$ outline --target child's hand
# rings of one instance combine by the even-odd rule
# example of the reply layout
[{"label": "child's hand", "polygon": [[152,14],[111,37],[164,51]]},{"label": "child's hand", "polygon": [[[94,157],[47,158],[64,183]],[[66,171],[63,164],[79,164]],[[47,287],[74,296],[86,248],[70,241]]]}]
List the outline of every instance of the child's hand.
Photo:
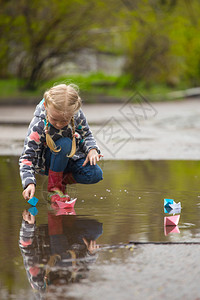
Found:
[{"label": "child's hand", "polygon": [[31,213],[26,210],[25,209],[22,215],[22,216],[24,220],[25,221],[29,223],[30,224],[34,224],[35,222],[35,217],[34,216],[30,214]]},{"label": "child's hand", "polygon": [[29,184],[26,188],[22,193],[23,196],[25,200],[29,200],[30,199],[34,196],[35,192],[35,184]]},{"label": "child's hand", "polygon": [[99,250],[99,245],[96,244],[96,241],[91,240],[89,244],[85,238],[83,238],[83,240],[85,244],[87,247],[88,251],[92,254],[94,254],[95,253],[98,248]]},{"label": "child's hand", "polygon": [[90,165],[96,165],[96,162],[100,160],[100,157],[104,157],[103,156],[102,154],[98,154],[96,150],[97,149],[91,149],[87,155],[87,156],[82,166],[85,166],[89,161],[90,163]]}]

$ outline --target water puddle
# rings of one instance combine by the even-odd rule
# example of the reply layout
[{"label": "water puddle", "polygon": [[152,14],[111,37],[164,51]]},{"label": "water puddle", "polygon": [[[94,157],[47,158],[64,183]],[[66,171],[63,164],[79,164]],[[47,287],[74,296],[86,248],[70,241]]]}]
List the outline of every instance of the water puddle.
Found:
[{"label": "water puddle", "polygon": [[[38,177],[36,196],[39,200],[36,214],[31,220],[26,211],[31,207],[21,196],[22,189],[19,174],[17,157],[0,157],[0,261],[1,265],[0,280],[0,299],[88,299],[133,299],[138,299],[142,296],[146,299],[160,298],[165,299],[179,290],[179,299],[188,293],[186,287],[191,280],[190,300],[197,296],[198,284],[187,276],[181,277],[181,272],[186,268],[188,274],[191,267],[193,277],[199,274],[200,268],[195,259],[199,257],[200,241],[200,162],[194,161],[104,161],[100,163],[104,173],[104,181],[94,185],[68,185],[69,196],[77,198],[74,211],[69,215],[63,215],[62,211],[52,209],[47,200],[47,177]],[[177,227],[168,229],[164,225],[164,217],[170,215],[164,213],[163,198],[169,198],[181,203],[180,221]],[[173,283],[169,292],[165,286],[166,279]]]}]

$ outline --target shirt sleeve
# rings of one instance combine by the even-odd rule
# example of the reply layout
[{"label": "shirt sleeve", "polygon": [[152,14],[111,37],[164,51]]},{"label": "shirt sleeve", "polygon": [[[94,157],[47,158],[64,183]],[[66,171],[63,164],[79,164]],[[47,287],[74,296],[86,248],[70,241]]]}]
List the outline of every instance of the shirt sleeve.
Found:
[{"label": "shirt sleeve", "polygon": [[75,117],[75,122],[76,130],[81,136],[80,145],[84,153],[85,151],[86,155],[92,149],[96,149],[99,154],[101,152],[98,146],[90,128],[88,124],[85,116],[81,108]]},{"label": "shirt sleeve", "polygon": [[39,259],[38,248],[35,234],[36,230],[36,224],[29,224],[25,221],[23,219],[20,231],[19,244],[19,248],[20,248],[23,259],[24,265],[29,282],[34,290],[40,291],[44,291],[45,289],[44,278],[44,270],[43,268],[39,266]]},{"label": "shirt sleeve", "polygon": [[25,189],[28,185],[32,183],[36,185],[35,172],[35,168],[38,163],[39,159],[40,156],[41,158],[41,154],[45,138],[44,131],[44,122],[41,118],[35,117],[34,117],[31,122],[29,126],[27,135],[24,142],[24,147],[23,152],[19,160],[20,170],[20,174],[22,182],[23,188]]}]

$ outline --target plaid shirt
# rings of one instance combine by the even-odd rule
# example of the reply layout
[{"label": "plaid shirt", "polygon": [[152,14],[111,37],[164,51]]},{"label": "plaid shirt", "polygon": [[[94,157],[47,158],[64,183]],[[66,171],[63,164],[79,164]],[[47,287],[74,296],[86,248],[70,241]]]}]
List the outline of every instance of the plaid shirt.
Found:
[{"label": "plaid shirt", "polygon": [[[45,153],[47,148],[46,141],[45,129],[46,121],[46,110],[44,106],[44,99],[37,106],[34,115],[34,117],[31,122],[28,129],[27,135],[25,139],[23,152],[19,160],[20,170],[20,174],[24,190],[30,183],[36,184],[35,172],[44,175],[45,171]],[[74,115],[75,131],[79,134],[79,138],[76,139],[76,145],[77,147],[75,155],[71,158],[74,160],[85,157],[91,149],[95,148],[99,154],[100,150],[97,145],[92,133],[89,127],[84,114],[81,109]],[[72,139],[72,129],[70,124],[59,130],[54,127],[50,124],[49,133],[54,142],[63,137],[68,137]]]}]

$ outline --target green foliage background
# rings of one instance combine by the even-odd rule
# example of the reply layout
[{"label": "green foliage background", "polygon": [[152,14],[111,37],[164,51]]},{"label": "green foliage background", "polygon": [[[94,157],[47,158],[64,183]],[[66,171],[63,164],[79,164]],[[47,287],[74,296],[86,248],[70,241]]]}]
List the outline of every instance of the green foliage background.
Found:
[{"label": "green foliage background", "polygon": [[108,0],[88,1],[84,0],[68,1],[62,0],[20,1],[9,0],[11,1],[1,1],[0,18],[0,58],[1,64],[0,79],[17,78],[18,88],[25,90],[32,90],[36,89],[49,79],[55,79],[54,68],[72,59],[84,49],[92,49],[99,53],[108,53],[114,56],[121,55],[125,57],[125,62],[121,76],[115,77],[115,85],[123,89],[143,88],[150,89],[154,86],[161,86],[173,89],[199,86],[200,74],[200,22],[199,18],[200,10],[200,2],[196,0],[191,1],[185,0],[161,0],[157,1],[147,0]]},{"label": "green foliage background", "polygon": [[200,27],[199,17],[200,9],[200,5],[199,1],[148,1],[144,0],[137,3],[137,8],[131,12],[129,16],[130,20],[130,30],[127,34],[126,44],[127,61],[125,69],[128,73],[130,72],[134,81],[145,81],[145,83],[150,85],[156,83],[165,83],[171,86],[181,85],[198,86],[200,77],[199,78],[200,42],[199,33]]}]

